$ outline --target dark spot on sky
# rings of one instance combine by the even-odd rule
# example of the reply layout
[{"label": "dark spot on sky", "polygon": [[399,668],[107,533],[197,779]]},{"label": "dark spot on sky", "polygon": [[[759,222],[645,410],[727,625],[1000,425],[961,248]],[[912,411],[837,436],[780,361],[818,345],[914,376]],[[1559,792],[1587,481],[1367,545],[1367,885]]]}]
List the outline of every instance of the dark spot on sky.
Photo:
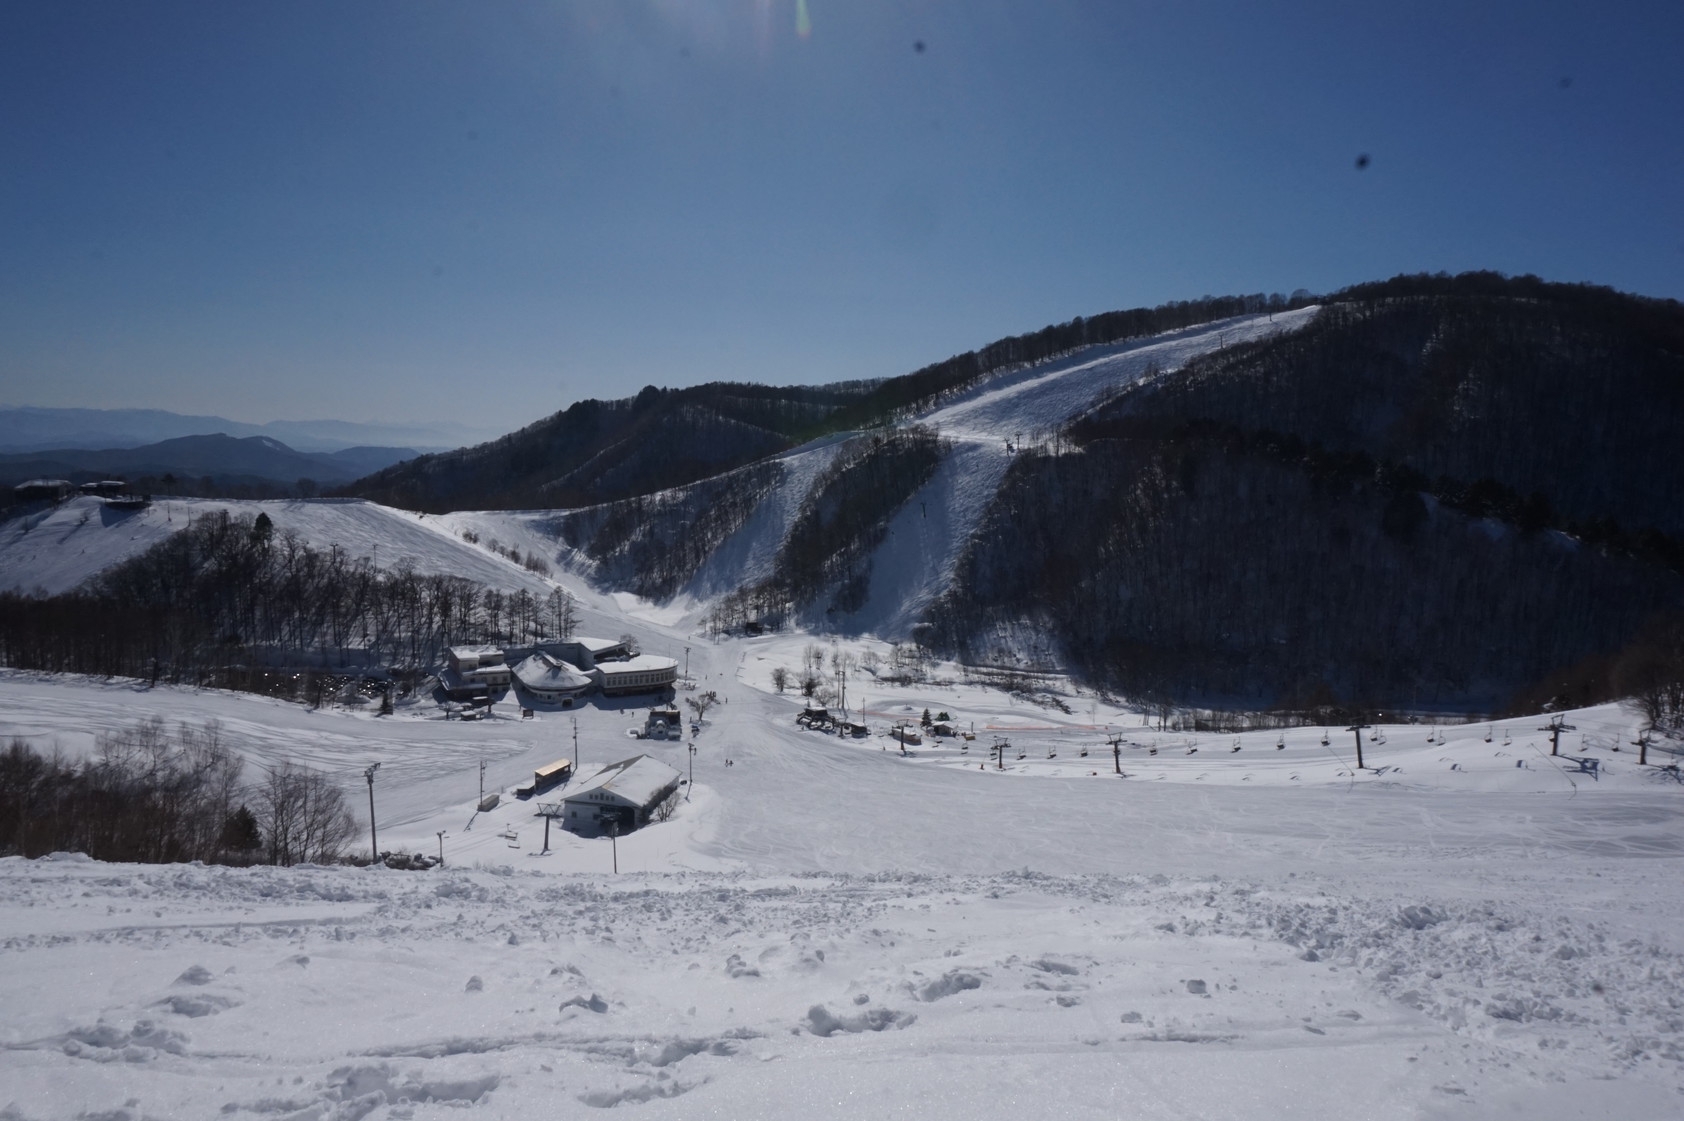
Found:
[{"label": "dark spot on sky", "polygon": [[1366,153],[1362,153],[1357,156],[1355,162],[1356,169],[1361,170],[1365,169],[1369,166],[1370,160],[1370,156]]},{"label": "dark spot on sky", "polygon": [[913,44],[913,50],[917,53],[923,54],[926,50],[926,43],[922,40],[916,40]]},{"label": "dark spot on sky", "polygon": [[470,141],[477,141],[479,138],[479,132],[475,129],[470,129],[467,133],[467,139]]},{"label": "dark spot on sky", "polygon": [[1565,76],[1559,79],[1559,88],[1566,89],[1571,87],[1573,83],[1573,78],[1569,76]]}]

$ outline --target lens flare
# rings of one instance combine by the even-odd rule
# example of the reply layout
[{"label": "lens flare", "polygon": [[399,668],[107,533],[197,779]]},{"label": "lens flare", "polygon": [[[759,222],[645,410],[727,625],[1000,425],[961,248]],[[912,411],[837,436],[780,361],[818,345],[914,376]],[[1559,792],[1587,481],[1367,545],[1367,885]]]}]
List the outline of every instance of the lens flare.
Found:
[{"label": "lens flare", "polygon": [[797,0],[796,15],[796,28],[798,36],[804,39],[810,36],[812,27],[807,0]]}]

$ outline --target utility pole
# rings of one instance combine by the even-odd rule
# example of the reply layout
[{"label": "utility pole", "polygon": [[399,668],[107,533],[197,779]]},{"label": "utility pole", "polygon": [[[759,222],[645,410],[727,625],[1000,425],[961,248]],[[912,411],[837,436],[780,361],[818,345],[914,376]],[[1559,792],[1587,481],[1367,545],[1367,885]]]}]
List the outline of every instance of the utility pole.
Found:
[{"label": "utility pole", "polygon": [[572,729],[574,753],[574,763],[573,772],[575,777],[578,775],[579,759],[577,725],[577,716],[571,718],[572,724]]},{"label": "utility pole", "polygon": [[444,859],[443,840],[446,835],[446,830],[441,830],[436,833],[438,838],[439,850],[439,866],[444,867]]},{"label": "utility pole", "polygon": [[693,786],[694,759],[698,750],[693,741],[688,744],[689,772],[689,779],[686,788],[686,802],[690,801],[690,791]]},{"label": "utility pole", "polygon": [[1361,735],[1362,731],[1368,729],[1371,725],[1357,723],[1346,729],[1353,732],[1355,737],[1357,760],[1357,769],[1365,769],[1362,753],[1362,742]]},{"label": "utility pole", "polygon": [[1551,756],[1558,756],[1559,742],[1559,737],[1562,731],[1576,730],[1576,726],[1565,723],[1558,715],[1547,725],[1537,730],[1551,733],[1552,745]]},{"label": "utility pole", "polygon": [[617,864],[617,842],[618,822],[617,817],[608,821],[608,829],[611,839],[611,843],[613,866],[613,870],[616,875],[618,871]]},{"label": "utility pole", "polygon": [[374,788],[374,774],[380,767],[382,763],[376,762],[369,766],[364,773],[368,785],[370,809],[370,820],[372,860],[377,862],[379,857],[375,819]]},{"label": "utility pole", "polygon": [[689,678],[688,667],[688,660],[690,652],[690,648],[688,645],[684,647],[685,659],[685,670],[684,675],[687,682]]},{"label": "utility pole", "polygon": [[483,806],[485,800],[484,781],[487,764],[482,758],[479,762],[479,806]]}]

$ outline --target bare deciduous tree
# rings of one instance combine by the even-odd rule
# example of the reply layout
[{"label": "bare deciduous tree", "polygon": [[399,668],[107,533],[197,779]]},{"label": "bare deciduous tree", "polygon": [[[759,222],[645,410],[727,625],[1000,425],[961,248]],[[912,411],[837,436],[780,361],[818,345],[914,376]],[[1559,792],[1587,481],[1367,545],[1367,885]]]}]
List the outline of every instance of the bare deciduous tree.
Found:
[{"label": "bare deciduous tree", "polygon": [[327,863],[338,859],[358,826],[345,804],[344,793],[320,772],[286,763],[269,770],[266,780],[254,791],[258,821],[266,838],[270,863],[288,866],[303,862]]}]

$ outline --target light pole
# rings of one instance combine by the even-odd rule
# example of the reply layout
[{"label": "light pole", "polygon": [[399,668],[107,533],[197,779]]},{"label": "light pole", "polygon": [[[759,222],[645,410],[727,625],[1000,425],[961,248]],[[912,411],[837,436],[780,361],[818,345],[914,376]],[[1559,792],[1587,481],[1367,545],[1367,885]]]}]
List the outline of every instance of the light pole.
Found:
[{"label": "light pole", "polygon": [[371,847],[373,861],[378,862],[379,857],[375,819],[374,792],[374,774],[380,767],[382,763],[376,762],[366,768],[364,774],[368,784],[370,809]]},{"label": "light pole", "polygon": [[613,863],[613,871],[617,875],[617,844],[618,818],[616,817],[609,820],[608,825],[608,829],[611,839],[611,843]]},{"label": "light pole", "polygon": [[690,646],[684,646],[685,658],[685,668],[684,675],[687,682],[689,678],[688,667],[688,660],[690,652]]},{"label": "light pole", "polygon": [[446,831],[441,830],[437,832],[439,847],[439,863],[440,867],[444,867],[443,839],[446,835]]},{"label": "light pole", "polygon": [[690,790],[693,784],[694,759],[698,749],[692,741],[688,745],[689,767],[689,780],[686,787],[686,801],[690,801]]}]

